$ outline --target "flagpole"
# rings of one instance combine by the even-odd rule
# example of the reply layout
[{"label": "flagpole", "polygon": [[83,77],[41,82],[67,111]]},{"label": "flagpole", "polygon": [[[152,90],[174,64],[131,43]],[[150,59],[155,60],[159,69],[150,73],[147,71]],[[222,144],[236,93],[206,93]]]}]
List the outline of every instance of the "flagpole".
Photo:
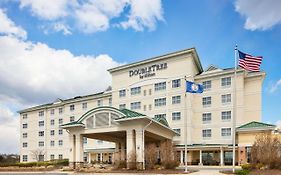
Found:
[{"label": "flagpole", "polygon": [[236,107],[237,109],[236,100],[236,87],[237,71],[237,44],[236,44],[234,52],[235,52],[235,60],[234,58],[235,62],[234,76],[233,91],[233,120],[232,135],[233,155],[233,166],[232,164],[233,168],[232,167],[233,174],[235,171],[235,154],[236,148],[235,150],[236,142],[235,144],[236,134]]},{"label": "flagpole", "polygon": [[[184,161],[185,165],[185,172],[189,172],[187,170],[187,94],[185,91],[185,115],[184,119],[185,117],[184,126],[185,130],[184,143],[185,145],[184,156],[185,160],[184,158],[185,163]],[[185,86],[186,84],[187,79],[186,81],[186,75],[185,78]]]}]

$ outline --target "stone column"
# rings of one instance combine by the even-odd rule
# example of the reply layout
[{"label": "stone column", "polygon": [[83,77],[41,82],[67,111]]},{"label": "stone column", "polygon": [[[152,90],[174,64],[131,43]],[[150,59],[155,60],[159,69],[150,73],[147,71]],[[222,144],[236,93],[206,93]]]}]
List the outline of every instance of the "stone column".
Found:
[{"label": "stone column", "polygon": [[103,153],[100,153],[100,161],[102,164],[103,160]]},{"label": "stone column", "polygon": [[88,156],[88,162],[90,165],[91,161],[91,153],[89,151]]},{"label": "stone column", "polygon": [[82,135],[78,134],[76,134],[75,137],[76,138],[75,141],[75,153],[76,151],[75,158],[76,168],[80,168],[83,164],[83,139]]},{"label": "stone column", "polygon": [[120,156],[122,161],[126,160],[125,159],[125,143],[123,142],[121,142],[121,156]]},{"label": "stone column", "polygon": [[135,143],[134,130],[127,130],[126,133],[126,141],[127,145],[126,145],[127,161],[127,168],[131,168],[133,167],[136,160],[136,154],[135,147],[136,149]]},{"label": "stone column", "polygon": [[223,166],[224,166],[224,151],[222,147],[220,149],[220,165]]},{"label": "stone column", "polygon": [[76,147],[75,142],[75,135],[74,135],[70,133],[69,136],[69,141],[70,145],[69,152],[69,167],[71,168],[75,168],[75,145]]},{"label": "stone column", "polygon": [[143,132],[140,128],[139,130],[136,130],[136,155],[137,169],[144,169],[144,146],[145,142]]},{"label": "stone column", "polygon": [[183,150],[180,150],[180,164],[183,165],[184,164],[183,155]]},{"label": "stone column", "polygon": [[202,151],[201,148],[199,152],[201,153],[199,154],[200,160],[199,165],[202,166],[203,166],[202,159]]}]

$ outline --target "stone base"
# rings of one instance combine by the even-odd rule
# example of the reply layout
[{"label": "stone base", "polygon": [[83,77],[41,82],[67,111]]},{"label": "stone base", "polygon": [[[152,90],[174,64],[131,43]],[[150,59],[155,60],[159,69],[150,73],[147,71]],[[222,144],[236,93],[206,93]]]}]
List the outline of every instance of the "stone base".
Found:
[{"label": "stone base", "polygon": [[83,167],[84,166],[84,162],[69,162],[69,167],[72,169],[79,169]]},{"label": "stone base", "polygon": [[143,170],[143,162],[137,162],[136,164],[137,170]]},{"label": "stone base", "polygon": [[197,165],[202,166],[203,166],[203,163],[200,163]]}]

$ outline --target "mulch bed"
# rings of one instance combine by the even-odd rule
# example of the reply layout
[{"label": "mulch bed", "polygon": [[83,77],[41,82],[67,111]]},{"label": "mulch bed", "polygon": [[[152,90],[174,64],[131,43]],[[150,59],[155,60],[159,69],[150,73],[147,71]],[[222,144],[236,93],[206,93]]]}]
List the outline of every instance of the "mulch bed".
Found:
[{"label": "mulch bed", "polygon": [[16,167],[10,166],[12,167],[0,167],[0,172],[15,171],[52,171],[55,169],[52,167],[46,167],[48,168],[42,167]]},{"label": "mulch bed", "polygon": [[136,170],[120,169],[113,169],[111,170],[99,170],[95,171],[95,170],[90,171],[92,170],[86,171],[82,171],[80,172],[87,173],[133,173],[142,174],[140,173],[148,174],[188,174],[196,171],[190,171],[186,173],[184,171],[184,170],[175,169],[173,170],[160,169],[158,170],[159,169],[145,170]]},{"label": "mulch bed", "polygon": [[249,173],[249,175],[281,175],[281,170],[274,169],[272,170],[254,170]]}]

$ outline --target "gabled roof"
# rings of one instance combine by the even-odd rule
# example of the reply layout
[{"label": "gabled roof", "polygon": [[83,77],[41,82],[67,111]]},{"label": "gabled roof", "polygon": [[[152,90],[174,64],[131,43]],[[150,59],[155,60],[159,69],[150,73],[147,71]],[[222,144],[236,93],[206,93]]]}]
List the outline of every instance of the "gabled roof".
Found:
[{"label": "gabled roof", "polygon": [[220,68],[214,65],[210,65],[205,71],[205,72],[210,71],[216,70],[220,69]]},{"label": "gabled roof", "polygon": [[169,127],[169,125],[165,117],[163,117],[160,115],[161,116],[156,116],[152,119],[154,120],[168,127]]},{"label": "gabled roof", "polygon": [[247,123],[238,127],[237,126],[237,131],[250,130],[270,130],[275,128],[276,126],[276,125],[264,123],[255,121],[254,121]]}]

